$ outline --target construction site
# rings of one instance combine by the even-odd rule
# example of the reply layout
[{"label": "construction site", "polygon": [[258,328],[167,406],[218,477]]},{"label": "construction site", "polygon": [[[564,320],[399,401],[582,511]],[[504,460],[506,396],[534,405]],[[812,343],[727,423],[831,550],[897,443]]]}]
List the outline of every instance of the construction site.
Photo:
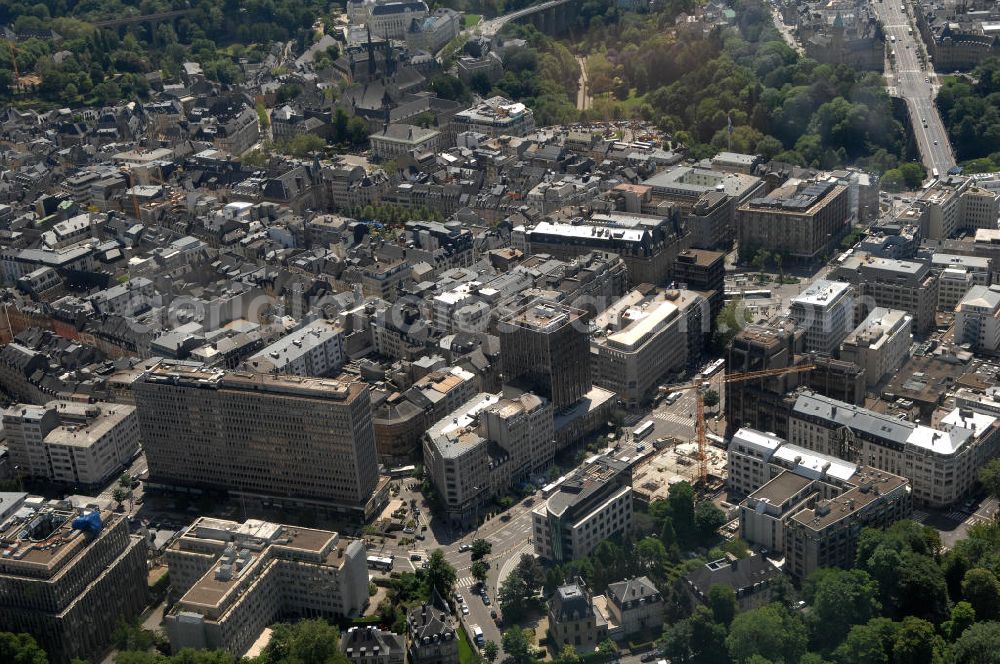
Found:
[{"label": "construction site", "polygon": [[[647,504],[658,499],[667,499],[669,487],[683,480],[699,487],[699,452],[697,440],[683,440],[673,437],[654,441],[654,449],[642,463],[635,468],[633,476],[633,490],[637,499]],[[708,477],[702,491],[713,493],[722,488],[726,465],[726,451],[713,442],[706,449]]]}]

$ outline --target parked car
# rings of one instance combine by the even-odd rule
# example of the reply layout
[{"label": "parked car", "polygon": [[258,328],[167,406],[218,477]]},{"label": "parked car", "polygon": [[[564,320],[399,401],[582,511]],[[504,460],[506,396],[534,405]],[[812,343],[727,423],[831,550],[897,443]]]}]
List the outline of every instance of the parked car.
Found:
[{"label": "parked car", "polygon": [[458,549],[459,553],[470,551],[472,547],[471,546],[470,544],[461,544]]},{"label": "parked car", "polygon": [[469,608],[466,604],[462,604],[461,607],[461,611],[463,615],[469,615],[470,611]]},{"label": "parked car", "polygon": [[482,600],[484,605],[488,606],[492,603],[487,593],[484,592],[482,595]]}]

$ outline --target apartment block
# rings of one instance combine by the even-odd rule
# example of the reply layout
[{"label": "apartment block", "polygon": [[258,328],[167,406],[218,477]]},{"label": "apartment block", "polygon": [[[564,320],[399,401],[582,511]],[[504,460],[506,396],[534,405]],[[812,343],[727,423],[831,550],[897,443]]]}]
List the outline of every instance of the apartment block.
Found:
[{"label": "apartment block", "polygon": [[931,266],[932,270],[939,272],[945,269],[960,269],[968,272],[972,275],[974,284],[979,285],[988,285],[991,281],[992,261],[989,257],[938,252],[931,255]]},{"label": "apartment block", "polygon": [[373,420],[376,442],[380,461],[389,465],[397,465],[411,462],[414,455],[421,451],[421,438],[429,426],[475,396],[480,390],[480,381],[477,376],[460,367],[447,367],[430,373],[417,380],[406,392],[373,391]]},{"label": "apartment block", "polygon": [[549,400],[531,393],[516,393],[509,389],[507,395],[481,393],[441,419],[428,429],[423,442],[424,467],[444,502],[444,511],[451,522],[461,526],[477,523],[483,507],[517,482],[530,479],[539,471],[551,465],[555,449],[553,410]]},{"label": "apartment block", "polygon": [[953,312],[955,307],[973,286],[975,277],[971,272],[960,268],[949,268],[941,271],[939,275],[938,304],[939,311]]},{"label": "apartment block", "polygon": [[5,631],[29,633],[44,648],[52,664],[67,664],[72,658],[91,658],[95,661],[104,655],[114,632],[122,622],[130,622],[138,618],[147,602],[146,542],[140,535],[131,535],[127,519],[110,511],[82,510],[62,501],[46,501],[41,498],[9,493],[0,495],[0,548],[0,624]]},{"label": "apartment block", "polygon": [[352,618],[360,615],[369,602],[366,551],[363,541],[345,538],[334,532],[253,520],[238,522],[201,517],[168,547],[166,557],[174,590],[182,595],[164,619],[172,649],[225,649],[237,657],[242,656],[266,627],[285,615],[336,618]]},{"label": "apartment block", "polygon": [[161,297],[152,281],[143,277],[137,277],[94,294],[88,298],[95,311],[102,314],[112,315],[131,316],[161,304]]},{"label": "apartment block", "polygon": [[897,371],[907,358],[912,340],[912,316],[903,311],[877,307],[872,310],[861,324],[851,332],[841,345],[840,356],[842,360],[851,362],[864,370],[868,387],[873,387],[880,383],[883,379]]},{"label": "apartment block", "polygon": [[247,360],[246,368],[258,373],[272,373],[319,377],[328,376],[340,370],[346,360],[344,349],[344,330],[341,324],[335,321],[320,319],[307,324],[264,348]]},{"label": "apartment block", "polygon": [[784,550],[786,572],[794,579],[801,581],[818,569],[833,567],[853,567],[857,553],[858,539],[863,528],[885,528],[902,519],[908,518],[912,511],[910,487],[906,478],[865,466],[851,480],[853,487],[831,498],[822,498],[818,492],[815,501],[793,514],[786,521]]},{"label": "apartment block", "polygon": [[921,235],[926,238],[938,240],[950,238],[962,225],[961,214],[963,192],[968,188],[970,180],[966,178],[949,176],[938,180],[929,188],[921,193],[914,205],[920,212],[920,221]]},{"label": "apartment block", "polygon": [[933,272],[929,264],[922,262],[877,258],[866,255],[855,255],[845,260],[832,274],[833,278],[846,281],[856,286],[861,315],[867,316],[869,308],[881,307],[906,311],[914,317],[914,334],[925,335],[934,327],[938,298],[938,275]]},{"label": "apartment block", "polygon": [[[864,526],[884,527],[909,516],[912,507],[910,483],[906,478],[788,443],[779,437],[750,429],[741,429],[732,439],[727,460],[731,490],[746,497],[740,504],[740,533],[742,538],[752,545],[783,553],[787,561],[796,561],[788,570],[795,578],[803,578],[820,566],[843,566],[853,564],[858,535]],[[830,518],[830,511],[839,513]]]},{"label": "apartment block", "polygon": [[820,352],[831,356],[850,331],[853,325],[854,302],[852,295],[853,290],[849,284],[819,279],[791,300],[790,316],[805,330],[804,341],[806,350]]},{"label": "apartment block", "polygon": [[931,264],[932,270],[939,274],[938,308],[943,311],[951,312],[972,285],[988,286],[991,282],[992,261],[987,257],[936,253],[931,256]]},{"label": "apartment block", "polygon": [[140,435],[138,417],[134,406],[119,404],[92,404],[64,401],[52,401],[43,406],[15,404],[3,412],[3,423],[12,464],[17,467],[20,476],[73,485],[98,486],[108,481],[124,468],[139,450]]},{"label": "apartment block", "polygon": [[955,341],[960,344],[969,344],[973,350],[981,352],[996,352],[1000,345],[1000,285],[972,286],[955,308]]},{"label": "apartment block", "polygon": [[427,430],[423,444],[423,454],[425,470],[443,500],[445,512],[451,522],[458,524],[470,524],[478,521],[479,510],[493,494],[491,482],[500,475],[494,474],[491,479],[491,472],[506,461],[497,450],[489,446],[487,441],[478,431],[479,415],[485,408],[498,402],[499,395],[483,393],[477,396]]},{"label": "apartment block", "polygon": [[935,508],[946,507],[967,496],[975,485],[979,469],[1000,451],[997,432],[999,420],[994,416],[963,408],[956,408],[943,417],[935,428],[918,424],[811,393],[798,395],[789,420],[789,442],[816,452],[867,465],[909,479],[915,503]]},{"label": "apartment block", "polygon": [[532,539],[535,554],[543,559],[560,562],[578,559],[588,554],[604,539],[630,531],[632,519],[632,472],[629,464],[608,456],[597,455],[586,460],[580,468],[543,489],[546,499],[532,511],[533,526]]},{"label": "apartment block", "polygon": [[512,462],[511,476],[513,481],[519,481],[544,471],[553,464],[555,450],[553,408],[548,400],[531,393],[515,394],[509,389],[500,400],[482,411],[482,429],[487,439],[495,443],[508,453]]},{"label": "apartment block", "polygon": [[596,330],[591,339],[592,370],[594,383],[613,391],[623,400],[628,408],[636,408],[653,397],[659,384],[667,374],[683,371],[686,366],[696,363],[701,355],[701,343],[707,333],[710,314],[708,303],[702,296],[690,291],[663,291],[650,294],[634,289],[595,318],[593,324]]},{"label": "apartment block", "polygon": [[220,371],[186,363],[162,362],[148,372],[134,387],[151,483],[170,486],[202,488],[278,498],[300,505],[347,511],[362,517],[370,517],[386,499],[385,486],[380,484],[368,389],[364,383],[333,380]]}]

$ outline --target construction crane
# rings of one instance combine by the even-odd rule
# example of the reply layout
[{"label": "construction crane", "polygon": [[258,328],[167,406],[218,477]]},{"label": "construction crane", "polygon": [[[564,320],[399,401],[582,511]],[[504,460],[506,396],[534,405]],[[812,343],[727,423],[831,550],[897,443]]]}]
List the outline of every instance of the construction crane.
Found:
[{"label": "construction crane", "polygon": [[[698,476],[697,481],[703,488],[707,485],[708,469],[706,430],[704,411],[704,388],[711,384],[711,379],[698,376],[692,382],[678,386],[664,386],[660,388],[660,392],[667,393],[688,390],[694,390],[696,395],[696,436],[698,452]],[[810,363],[797,366],[730,374],[722,376],[720,383],[726,384],[812,371],[816,367]]]}]

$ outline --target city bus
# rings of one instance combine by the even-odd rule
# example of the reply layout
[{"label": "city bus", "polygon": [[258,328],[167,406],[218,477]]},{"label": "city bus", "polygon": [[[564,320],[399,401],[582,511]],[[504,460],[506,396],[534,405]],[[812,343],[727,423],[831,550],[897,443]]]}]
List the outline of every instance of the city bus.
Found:
[{"label": "city bus", "polygon": [[654,422],[651,420],[645,422],[636,428],[633,433],[635,439],[639,440],[643,438],[651,433],[654,427]]},{"label": "city bus", "polygon": [[392,570],[394,561],[392,557],[388,557],[371,555],[367,557],[367,566],[371,569],[387,572]]},{"label": "city bus", "polygon": [[714,361],[707,366],[702,373],[703,378],[709,378],[723,368],[725,360],[721,358]]},{"label": "city bus", "polygon": [[416,465],[405,465],[407,466],[402,466],[391,468],[387,471],[388,476],[394,479],[408,477],[412,477],[416,470]]}]

